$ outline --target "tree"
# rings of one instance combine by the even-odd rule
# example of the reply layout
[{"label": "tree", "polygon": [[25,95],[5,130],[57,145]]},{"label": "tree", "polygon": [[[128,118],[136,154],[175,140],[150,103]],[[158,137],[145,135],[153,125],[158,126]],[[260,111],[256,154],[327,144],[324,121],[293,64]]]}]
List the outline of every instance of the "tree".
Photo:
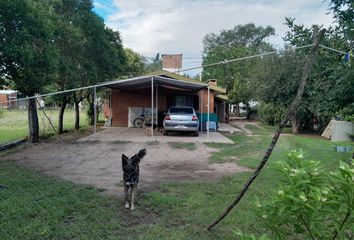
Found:
[{"label": "tree", "polygon": [[[321,132],[331,119],[342,111],[342,109],[347,108],[353,106],[354,84],[354,75],[353,62],[349,63],[344,61],[344,54],[339,54],[326,50],[321,50],[317,59],[314,70],[309,79],[309,81],[303,101],[303,113],[301,117],[302,125],[302,129],[314,130],[314,119],[317,126],[316,131]],[[301,25],[295,24],[295,19],[286,18],[286,23],[289,28],[285,40],[296,46],[301,46],[309,43],[312,40],[309,34],[311,30]],[[346,39],[344,35],[340,32],[341,26],[337,27],[331,27],[327,30],[327,34],[322,43],[333,48],[347,51],[353,43],[353,39]],[[301,57],[305,50],[299,50],[297,54]],[[354,115],[354,108],[352,107],[352,111]]]},{"label": "tree", "polygon": [[[57,54],[54,42],[54,33],[55,27],[53,19],[54,15],[51,7],[46,4],[46,1],[36,0],[1,0],[0,5],[0,79],[7,79],[13,82],[17,90],[28,96],[33,96],[41,91],[46,84],[51,81],[53,74],[53,69],[56,63],[57,58]],[[29,142],[39,142],[39,129],[36,102],[34,98],[29,100],[28,108],[29,136]]]},{"label": "tree", "polygon": [[[205,36],[203,40],[204,49],[203,52],[203,65],[221,61],[227,59],[231,59],[243,57],[254,54],[258,54],[273,50],[272,46],[267,42],[267,38],[275,34],[274,28],[270,26],[262,27],[257,27],[252,23],[244,25],[238,25],[230,30],[223,30],[218,34],[212,33]],[[226,65],[220,65],[215,67],[205,68],[202,73],[203,79],[210,78],[214,78],[219,79],[220,85],[228,89],[228,93],[230,101],[236,104],[243,102],[246,104],[254,97],[252,84],[255,72],[259,63],[260,59],[250,59],[250,60],[233,63]]]},{"label": "tree", "polygon": [[146,65],[145,66],[146,60],[146,59],[138,53],[133,50],[129,48],[125,48],[124,50],[126,58],[126,63],[124,69],[124,75],[127,77],[133,77],[138,76],[144,73],[145,73],[145,69]]},{"label": "tree", "polygon": [[[125,61],[125,57],[119,32],[114,31],[104,26],[103,19],[93,12],[93,5],[91,0],[59,0],[54,3],[54,7],[58,17],[58,33],[57,46],[60,52],[60,56],[61,60],[58,67],[58,76],[56,83],[58,90],[62,90],[82,87],[109,80],[122,74]],[[80,120],[79,107],[79,103],[86,98],[89,102],[89,110],[90,124],[93,124],[93,107],[94,103],[93,98],[92,91],[88,90],[83,90],[68,94],[61,95],[61,101],[59,117],[59,133],[63,133],[63,116],[67,102],[73,101],[75,106],[75,128],[78,129]]]},{"label": "tree", "polygon": [[338,24],[338,31],[339,31],[343,34],[343,38],[347,40],[349,43],[351,48],[353,48],[354,46],[354,4],[352,0],[330,0],[330,10],[332,10],[335,19]]},{"label": "tree", "polygon": [[148,73],[163,69],[162,68],[162,61],[158,52],[155,57],[151,60],[149,60],[145,58],[145,72]]}]

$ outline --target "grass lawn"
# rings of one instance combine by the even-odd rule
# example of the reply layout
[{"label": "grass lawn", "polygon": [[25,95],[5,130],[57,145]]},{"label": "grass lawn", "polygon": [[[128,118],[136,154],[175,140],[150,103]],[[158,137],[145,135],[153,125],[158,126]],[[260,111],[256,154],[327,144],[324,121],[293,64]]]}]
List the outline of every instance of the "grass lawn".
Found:
[{"label": "grass lawn", "polygon": [[[264,225],[255,211],[254,198],[266,199],[276,192],[280,176],[272,168],[274,162],[283,160],[290,149],[295,148],[300,148],[304,150],[306,159],[314,159],[322,161],[325,168],[329,170],[336,168],[340,160],[345,161],[350,159],[351,153],[338,153],[332,148],[336,145],[353,146],[353,143],[347,142],[336,144],[318,137],[300,136],[282,136],[268,164],[237,207],[228,217],[210,232],[206,231],[206,226],[222,213],[224,209],[233,199],[251,173],[244,173],[222,178],[219,182],[209,183],[162,183],[159,191],[151,192],[139,197],[137,208],[134,212],[124,211],[122,207],[122,200],[116,200],[98,195],[99,190],[86,186],[80,186],[65,182],[39,176],[35,173],[9,162],[0,162],[0,183],[9,187],[0,189],[0,235],[9,240],[12,236],[16,239],[238,239],[233,231],[239,229],[245,232],[260,235],[265,232]],[[272,128],[259,128],[251,126],[252,130],[257,136],[247,136],[240,133],[228,136],[236,144],[207,144],[220,150],[212,155],[210,162],[226,162],[233,161],[240,165],[254,168],[260,160],[261,156],[270,142]]]},{"label": "grass lawn", "polygon": [[[28,135],[28,120],[27,111],[11,110],[4,110],[0,115],[0,144],[17,140],[24,138]],[[44,115],[42,111],[38,109],[38,116],[40,131],[40,135],[43,136],[49,135],[54,133],[54,131],[50,125],[49,121],[47,119]],[[74,109],[67,108],[65,112],[64,117],[64,129],[69,130],[74,128],[75,114]],[[46,109],[46,114],[51,120],[56,129],[58,125],[58,110],[51,109],[51,110]],[[87,116],[84,110],[80,114],[80,127],[87,127],[88,125]]]}]

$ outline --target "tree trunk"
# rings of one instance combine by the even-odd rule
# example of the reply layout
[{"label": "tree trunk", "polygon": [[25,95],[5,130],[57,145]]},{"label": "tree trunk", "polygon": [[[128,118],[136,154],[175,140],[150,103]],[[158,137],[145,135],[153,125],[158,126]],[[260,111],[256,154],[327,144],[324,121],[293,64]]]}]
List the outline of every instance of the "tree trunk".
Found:
[{"label": "tree trunk", "polygon": [[94,125],[94,102],[93,97],[91,93],[89,93],[87,97],[88,105],[89,103],[89,108],[87,113],[88,117],[89,125],[92,126]]},{"label": "tree trunk", "polygon": [[75,102],[75,129],[78,130],[79,130],[80,126],[80,115],[79,102]]},{"label": "tree trunk", "polygon": [[63,122],[64,112],[66,107],[67,101],[65,100],[64,99],[60,107],[59,112],[58,130],[58,134],[62,134],[64,132],[63,129]]},{"label": "tree trunk", "polygon": [[290,116],[290,120],[292,125],[292,133],[294,134],[298,134],[299,132],[299,128],[300,124],[298,119],[294,116]]},{"label": "tree trunk", "polygon": [[239,103],[236,103],[235,115],[238,116],[240,116],[240,110]]},{"label": "tree trunk", "polygon": [[37,111],[36,103],[36,99],[33,98],[28,100],[28,115],[29,131],[28,138],[29,142],[34,143],[38,143],[39,141],[39,127]]}]

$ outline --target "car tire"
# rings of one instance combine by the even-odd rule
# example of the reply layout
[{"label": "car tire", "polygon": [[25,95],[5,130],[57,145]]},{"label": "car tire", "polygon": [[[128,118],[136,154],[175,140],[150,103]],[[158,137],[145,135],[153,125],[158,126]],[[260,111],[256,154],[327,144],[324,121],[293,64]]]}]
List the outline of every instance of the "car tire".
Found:
[{"label": "car tire", "polygon": [[197,131],[195,131],[194,134],[194,136],[199,136],[199,132]]},{"label": "car tire", "polygon": [[168,136],[168,131],[166,130],[164,130],[163,133],[164,136]]}]

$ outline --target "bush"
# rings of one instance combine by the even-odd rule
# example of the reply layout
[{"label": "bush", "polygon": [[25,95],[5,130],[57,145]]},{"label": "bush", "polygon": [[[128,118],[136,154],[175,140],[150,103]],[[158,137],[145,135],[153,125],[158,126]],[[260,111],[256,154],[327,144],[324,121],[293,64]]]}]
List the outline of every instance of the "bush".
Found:
[{"label": "bush", "polygon": [[276,105],[272,103],[262,103],[259,107],[259,112],[258,110],[259,116],[260,118],[263,123],[270,125],[275,125],[279,124],[282,120],[286,111],[286,109],[285,107],[280,105]]},{"label": "bush", "polygon": [[272,233],[274,239],[286,239],[290,237],[296,239],[348,239],[353,236],[353,225],[354,219],[353,215],[354,201],[354,169],[352,164],[350,165],[341,162],[339,168],[336,172],[327,173],[323,170],[318,161],[312,161],[304,160],[303,153],[296,151],[291,151],[288,155],[288,159],[283,162],[278,162],[276,169],[283,175],[281,187],[275,196],[269,201],[262,203],[259,201],[255,202],[260,214],[260,218],[264,220],[264,223]]},{"label": "bush", "polygon": [[339,111],[339,115],[341,116],[343,120],[348,121],[350,121],[354,123],[354,103],[351,104],[344,108]]}]

